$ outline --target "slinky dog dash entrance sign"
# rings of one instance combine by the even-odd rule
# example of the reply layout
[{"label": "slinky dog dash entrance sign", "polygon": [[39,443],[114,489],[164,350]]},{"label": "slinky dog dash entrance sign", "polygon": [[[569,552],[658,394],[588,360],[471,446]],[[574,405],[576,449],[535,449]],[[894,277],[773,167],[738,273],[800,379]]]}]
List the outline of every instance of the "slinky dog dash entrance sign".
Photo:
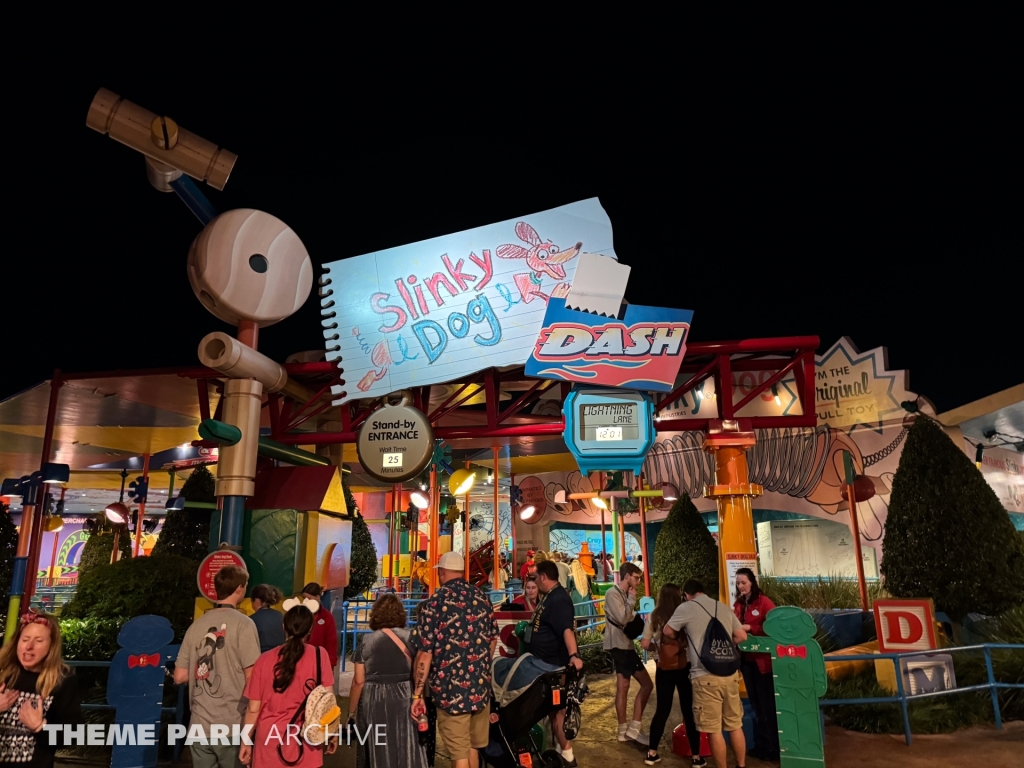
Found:
[{"label": "slinky dog dash entrance sign", "polygon": [[434,437],[430,423],[422,412],[408,405],[409,399],[403,395],[399,405],[385,404],[367,418],[360,431],[357,446],[359,460],[366,473],[378,480],[390,483],[399,483],[417,476],[427,465],[433,453]]}]

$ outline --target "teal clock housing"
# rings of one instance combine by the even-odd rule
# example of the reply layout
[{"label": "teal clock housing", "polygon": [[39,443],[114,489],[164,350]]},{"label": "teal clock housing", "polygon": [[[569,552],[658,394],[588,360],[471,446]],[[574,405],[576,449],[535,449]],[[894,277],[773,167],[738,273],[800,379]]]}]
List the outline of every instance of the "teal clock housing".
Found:
[{"label": "teal clock housing", "polygon": [[565,424],[563,438],[583,474],[595,471],[631,471],[639,475],[647,454],[655,442],[655,403],[649,394],[633,390],[580,387],[570,392],[563,405]]}]

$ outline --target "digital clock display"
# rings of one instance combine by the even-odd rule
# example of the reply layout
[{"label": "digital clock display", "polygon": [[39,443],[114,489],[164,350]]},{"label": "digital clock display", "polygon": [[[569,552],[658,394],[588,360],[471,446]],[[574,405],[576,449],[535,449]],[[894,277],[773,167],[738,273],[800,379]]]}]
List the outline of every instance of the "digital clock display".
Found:
[{"label": "digital clock display", "polygon": [[580,436],[583,441],[611,441],[638,440],[640,436],[640,402],[626,402],[586,403],[580,406],[579,420]]}]

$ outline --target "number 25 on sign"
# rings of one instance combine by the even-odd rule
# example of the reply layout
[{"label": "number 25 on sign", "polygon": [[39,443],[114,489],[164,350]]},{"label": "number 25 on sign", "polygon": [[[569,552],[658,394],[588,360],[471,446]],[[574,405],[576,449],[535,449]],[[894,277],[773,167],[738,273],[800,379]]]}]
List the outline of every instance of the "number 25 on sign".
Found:
[{"label": "number 25 on sign", "polygon": [[383,455],[383,466],[393,468],[401,468],[403,464],[403,453],[387,453]]}]

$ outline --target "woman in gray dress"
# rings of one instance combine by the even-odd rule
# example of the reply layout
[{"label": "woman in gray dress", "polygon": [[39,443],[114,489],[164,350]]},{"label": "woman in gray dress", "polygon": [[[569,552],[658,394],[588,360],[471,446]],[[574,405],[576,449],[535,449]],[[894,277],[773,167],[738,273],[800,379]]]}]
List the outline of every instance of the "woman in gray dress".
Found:
[{"label": "woman in gray dress", "polygon": [[405,628],[407,616],[404,606],[395,594],[387,593],[377,599],[369,614],[369,627],[374,632],[362,636],[354,656],[354,677],[350,694],[350,712],[355,713],[358,727],[363,732],[369,725],[386,724],[386,737],[379,746],[376,739],[367,739],[365,744],[357,745],[357,768],[393,768],[399,766],[411,768],[427,768],[426,752],[420,741],[416,723],[410,718],[409,705],[412,695],[411,685],[413,652],[409,644],[409,631]]}]

